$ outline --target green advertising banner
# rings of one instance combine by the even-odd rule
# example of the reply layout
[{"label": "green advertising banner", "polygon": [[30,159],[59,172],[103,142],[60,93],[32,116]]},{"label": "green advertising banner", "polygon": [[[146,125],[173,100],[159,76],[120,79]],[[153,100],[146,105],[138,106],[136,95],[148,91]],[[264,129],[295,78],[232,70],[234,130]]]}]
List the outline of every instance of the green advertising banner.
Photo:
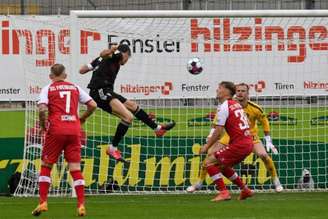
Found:
[{"label": "green advertising banner", "polygon": [[[203,138],[175,137],[155,138],[147,136],[143,137],[125,138],[124,144],[120,145],[126,159],[129,163],[116,162],[108,158],[105,151],[107,146],[105,143],[110,140],[105,137],[100,137],[88,142],[88,146],[82,150],[83,159],[82,164],[86,185],[92,192],[95,189],[103,188],[106,183],[115,182],[115,189],[134,191],[183,190],[189,185],[196,182],[199,174],[199,170],[202,160],[198,153],[200,146],[204,143]],[[279,155],[272,155],[278,169],[281,181],[287,188],[295,188],[298,180],[302,175],[303,169],[307,169],[311,172],[316,188],[326,188],[328,180],[327,171],[327,160],[325,159],[328,155],[327,144],[324,143],[275,139],[274,143],[279,149]],[[0,194],[8,193],[7,184],[9,177],[16,171],[20,172],[23,164],[23,138],[10,138],[6,139],[0,139]],[[236,168],[245,181],[259,189],[264,188],[269,188],[271,183],[270,178],[262,160],[251,154],[239,165]],[[55,166],[52,172],[52,188],[57,188],[68,182],[67,177],[67,168]],[[37,155],[31,163],[30,168],[37,172],[40,167],[40,161]],[[211,178],[207,178],[205,185],[211,185]],[[226,183],[230,184],[230,182],[226,180]]]}]

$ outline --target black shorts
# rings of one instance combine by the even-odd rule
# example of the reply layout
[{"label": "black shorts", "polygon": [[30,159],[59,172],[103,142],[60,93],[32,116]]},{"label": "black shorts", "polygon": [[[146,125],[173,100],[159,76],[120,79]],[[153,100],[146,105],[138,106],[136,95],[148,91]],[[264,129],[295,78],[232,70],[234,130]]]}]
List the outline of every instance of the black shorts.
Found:
[{"label": "black shorts", "polygon": [[111,89],[107,88],[101,88],[99,89],[91,89],[90,91],[90,95],[94,100],[97,104],[98,107],[105,111],[109,113],[112,113],[112,111],[111,107],[109,103],[110,103],[112,99],[118,99],[121,103],[125,103],[127,100],[126,98],[116,93]]}]

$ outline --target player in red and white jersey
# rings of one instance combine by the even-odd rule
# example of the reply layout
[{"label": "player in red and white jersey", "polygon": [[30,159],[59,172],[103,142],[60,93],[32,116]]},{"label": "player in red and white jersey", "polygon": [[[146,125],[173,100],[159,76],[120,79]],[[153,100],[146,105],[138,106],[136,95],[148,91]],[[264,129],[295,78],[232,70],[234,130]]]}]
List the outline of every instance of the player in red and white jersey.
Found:
[{"label": "player in red and white jersey", "polygon": [[[41,132],[45,132],[45,141],[42,150],[41,161],[41,168],[39,176],[39,204],[31,214],[38,217],[43,211],[47,211],[47,200],[48,192],[51,181],[50,175],[53,164],[56,163],[63,150],[65,159],[68,163],[70,173],[73,179],[73,185],[76,191],[78,203],[77,209],[79,217],[86,215],[84,204],[84,180],[80,168],[81,152],[81,123],[84,123],[89,116],[95,111],[97,105],[88,94],[75,84],[65,81],[66,77],[65,68],[62,64],[54,64],[51,68],[50,78],[52,83],[41,89],[40,98],[38,102],[40,126]],[[87,110],[79,118],[78,109],[79,102],[87,106]],[[45,117],[48,110],[48,118]]]},{"label": "player in red and white jersey", "polygon": [[208,156],[205,161],[208,173],[215,183],[220,193],[211,201],[218,201],[229,200],[232,198],[223,181],[222,176],[223,175],[240,187],[241,193],[239,199],[242,200],[252,196],[253,192],[245,185],[237,174],[233,169],[232,166],[239,163],[243,160],[253,151],[253,143],[249,128],[248,119],[243,109],[239,103],[232,99],[236,91],[235,86],[232,82],[223,81],[219,85],[217,92],[217,96],[220,103],[217,112],[217,125],[211,137],[209,138],[207,143],[201,149],[200,153],[206,153],[211,146],[215,144],[220,137],[226,131],[230,137],[230,141],[228,145]]}]

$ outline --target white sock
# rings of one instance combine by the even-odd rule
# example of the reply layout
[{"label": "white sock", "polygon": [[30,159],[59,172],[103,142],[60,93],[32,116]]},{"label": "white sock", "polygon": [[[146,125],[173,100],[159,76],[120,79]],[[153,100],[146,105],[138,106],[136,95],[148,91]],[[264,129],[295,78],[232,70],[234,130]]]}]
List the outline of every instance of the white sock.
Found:
[{"label": "white sock", "polygon": [[163,126],[159,125],[155,128],[155,131],[159,131],[162,127]]}]

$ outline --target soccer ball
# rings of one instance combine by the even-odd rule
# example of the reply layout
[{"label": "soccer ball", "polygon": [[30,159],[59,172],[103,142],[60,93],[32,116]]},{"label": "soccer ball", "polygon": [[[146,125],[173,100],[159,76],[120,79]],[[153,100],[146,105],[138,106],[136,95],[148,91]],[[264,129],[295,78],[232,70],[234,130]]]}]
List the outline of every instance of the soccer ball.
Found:
[{"label": "soccer ball", "polygon": [[187,64],[187,69],[191,74],[196,75],[200,74],[203,70],[202,64],[199,58],[195,57],[195,58],[190,59]]}]

